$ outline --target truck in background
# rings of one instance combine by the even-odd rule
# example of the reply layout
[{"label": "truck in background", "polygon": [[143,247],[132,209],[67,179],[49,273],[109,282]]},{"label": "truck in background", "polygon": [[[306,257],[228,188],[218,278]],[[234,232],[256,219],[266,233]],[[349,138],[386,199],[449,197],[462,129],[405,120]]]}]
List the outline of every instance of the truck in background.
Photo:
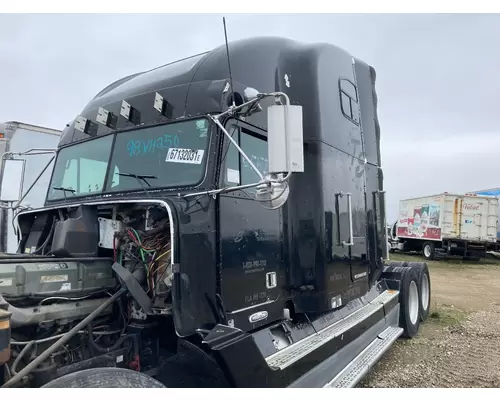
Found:
[{"label": "truck in background", "polygon": [[[496,242],[490,245],[488,248],[489,251],[497,253],[500,252],[500,201],[499,203],[498,216],[497,223]],[[485,189],[472,192],[473,195],[486,196],[500,198],[500,187],[495,187],[497,188]]]},{"label": "truck in background", "polygon": [[[485,196],[500,198],[500,188],[498,187],[496,188],[486,189],[472,192],[474,195]],[[500,206],[499,209],[498,215],[499,219],[497,223],[497,231],[496,235],[497,239],[497,242],[500,242]]]},{"label": "truck in background", "polygon": [[398,219],[393,225],[390,233],[391,251],[421,251],[424,257],[429,260],[450,255],[456,255],[471,259],[476,259],[484,258],[490,246],[496,242],[497,235],[498,213],[499,202],[497,198],[488,196],[450,194],[446,192],[438,195],[401,200],[399,204]]},{"label": "truck in background", "polygon": [[[14,219],[18,211],[30,208],[37,208],[43,206],[53,166],[52,162],[40,176],[41,171],[49,164],[60,139],[61,131],[16,121],[0,122],[0,154],[1,158],[0,169],[0,196],[1,200],[9,200],[10,192],[21,189],[20,202],[15,204],[8,201],[3,201],[0,210],[0,253],[16,253],[18,242],[14,227]],[[19,161],[24,169],[24,181],[13,181],[13,174],[5,169],[4,159],[14,159],[20,156]],[[11,209],[13,205],[19,205],[15,210]]]}]

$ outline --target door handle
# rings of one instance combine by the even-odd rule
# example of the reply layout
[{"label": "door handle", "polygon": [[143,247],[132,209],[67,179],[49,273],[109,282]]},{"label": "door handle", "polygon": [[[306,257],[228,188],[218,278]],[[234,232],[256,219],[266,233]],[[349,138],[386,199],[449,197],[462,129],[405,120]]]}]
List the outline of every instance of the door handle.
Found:
[{"label": "door handle", "polygon": [[[335,194],[335,209],[337,216],[337,245],[348,246],[354,246],[353,227],[352,204],[352,193],[347,193],[341,192]],[[339,199],[345,196],[347,197],[348,218],[349,234],[348,241],[340,241],[340,212]]]},{"label": "door handle", "polygon": [[351,193],[346,193],[347,199],[348,212],[349,224],[349,242],[345,242],[344,240],[343,244],[345,246],[354,246],[353,227],[352,204],[352,197]]}]

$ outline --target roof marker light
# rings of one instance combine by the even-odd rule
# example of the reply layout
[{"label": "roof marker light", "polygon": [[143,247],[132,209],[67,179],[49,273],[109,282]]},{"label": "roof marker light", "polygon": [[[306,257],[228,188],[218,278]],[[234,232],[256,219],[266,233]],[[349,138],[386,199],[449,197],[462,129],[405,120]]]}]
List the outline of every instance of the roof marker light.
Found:
[{"label": "roof marker light", "polygon": [[98,128],[97,124],[88,119],[81,116],[77,116],[75,120],[74,127],[77,130],[90,136],[96,136],[97,134]]},{"label": "roof marker light", "polygon": [[130,120],[131,106],[129,103],[123,100],[121,106],[120,115],[124,117],[125,119]]},{"label": "roof marker light", "polygon": [[163,96],[156,92],[155,95],[154,103],[154,107],[159,113],[163,114],[164,108],[164,100]]},{"label": "roof marker light", "polygon": [[173,117],[173,107],[168,101],[164,99],[164,97],[157,92],[155,93],[154,106],[154,107],[159,113],[167,118],[172,119]]},{"label": "roof marker light", "polygon": [[96,121],[104,125],[107,125],[109,118],[109,111],[101,107],[100,107],[97,114]]},{"label": "roof marker light", "polygon": [[75,120],[75,123],[74,128],[86,134],[89,126],[89,120],[81,116],[77,116]]},{"label": "roof marker light", "polygon": [[132,107],[129,103],[124,100],[123,99],[121,107],[120,114],[120,115],[124,117],[127,121],[129,121],[135,125],[141,124],[140,123],[140,113],[136,108]]},{"label": "roof marker light", "polygon": [[101,124],[113,129],[117,129],[116,128],[117,117],[111,112],[101,107],[100,107],[97,114],[96,121]]}]

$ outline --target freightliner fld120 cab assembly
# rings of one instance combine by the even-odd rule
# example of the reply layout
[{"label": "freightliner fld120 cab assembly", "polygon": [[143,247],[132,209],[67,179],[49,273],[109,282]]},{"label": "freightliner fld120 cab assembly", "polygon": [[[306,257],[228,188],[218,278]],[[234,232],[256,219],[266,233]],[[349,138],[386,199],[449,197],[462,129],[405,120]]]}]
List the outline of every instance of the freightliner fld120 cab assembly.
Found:
[{"label": "freightliner fld120 cab assembly", "polygon": [[429,314],[430,274],[425,263],[383,263],[387,253],[384,198],[374,69],[331,44],[304,44],[282,38],[255,38],[238,41],[226,46],[117,81],[101,91],[63,131],[44,207],[19,213],[20,246],[18,254],[3,255],[0,264],[1,297],[0,302],[0,361],[5,387],[353,387],[399,336],[413,337]]}]

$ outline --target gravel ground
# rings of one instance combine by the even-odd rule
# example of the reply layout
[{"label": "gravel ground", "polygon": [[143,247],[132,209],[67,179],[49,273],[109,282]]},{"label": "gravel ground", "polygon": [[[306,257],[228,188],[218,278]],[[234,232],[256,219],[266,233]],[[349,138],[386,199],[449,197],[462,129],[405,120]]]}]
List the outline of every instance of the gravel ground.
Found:
[{"label": "gravel ground", "polygon": [[[490,387],[500,388],[500,261],[489,260],[470,264],[457,260],[429,262],[432,296],[430,318],[421,328],[419,335],[411,340],[401,339],[390,349],[361,383],[359,387],[444,387],[448,388],[479,387]],[[392,260],[418,261],[419,257],[391,255]]]}]

